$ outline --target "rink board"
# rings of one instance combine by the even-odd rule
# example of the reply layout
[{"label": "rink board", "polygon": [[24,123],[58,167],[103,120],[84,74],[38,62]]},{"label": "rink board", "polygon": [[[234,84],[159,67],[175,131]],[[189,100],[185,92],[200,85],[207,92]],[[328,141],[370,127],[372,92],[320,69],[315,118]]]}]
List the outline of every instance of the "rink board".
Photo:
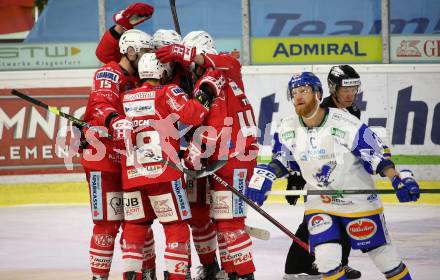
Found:
[{"label": "rink board", "polygon": [[[24,205],[33,204],[75,204],[88,203],[89,199],[87,183],[85,182],[47,183],[21,184],[0,184],[0,206]],[[436,204],[440,205],[440,194],[424,194],[416,204]],[[425,189],[434,188],[440,188],[440,181],[419,181],[420,187]],[[391,184],[385,180],[379,180],[375,182],[378,189],[391,189]],[[389,203],[398,203],[397,198],[393,195],[381,195],[382,202]],[[284,196],[271,196],[268,201],[272,203],[281,203],[286,204]],[[284,190],[286,185],[286,180],[277,180],[274,185],[274,190]],[[302,203],[302,197],[299,202]]]}]

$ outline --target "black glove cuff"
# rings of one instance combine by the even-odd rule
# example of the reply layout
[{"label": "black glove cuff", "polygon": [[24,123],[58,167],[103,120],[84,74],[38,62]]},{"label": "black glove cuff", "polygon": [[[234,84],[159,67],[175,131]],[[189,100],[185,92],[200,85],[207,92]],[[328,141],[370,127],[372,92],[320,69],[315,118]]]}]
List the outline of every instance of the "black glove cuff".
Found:
[{"label": "black glove cuff", "polygon": [[117,114],[119,113],[114,112],[112,112],[106,117],[105,121],[105,125],[108,129],[110,124],[112,120],[112,119],[120,115]]},{"label": "black glove cuff", "polygon": [[112,26],[109,30],[109,31],[113,38],[119,41],[119,40],[122,35],[123,34],[119,34],[115,29],[116,25]]},{"label": "black glove cuff", "polygon": [[200,102],[204,107],[209,108],[214,98],[214,96],[206,91],[201,89],[200,89],[195,93],[194,98]]}]

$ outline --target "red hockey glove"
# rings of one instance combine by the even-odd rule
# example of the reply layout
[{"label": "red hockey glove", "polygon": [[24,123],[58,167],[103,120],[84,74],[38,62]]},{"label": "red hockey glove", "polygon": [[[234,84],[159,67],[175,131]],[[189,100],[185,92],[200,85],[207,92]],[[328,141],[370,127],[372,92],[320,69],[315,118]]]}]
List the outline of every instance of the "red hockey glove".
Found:
[{"label": "red hockey glove", "polygon": [[189,66],[193,61],[196,54],[196,48],[192,48],[179,44],[173,44],[171,45],[162,47],[162,48],[156,51],[156,55],[159,60],[163,63],[172,62],[177,62],[183,65],[184,66]]},{"label": "red hockey glove", "polygon": [[144,3],[133,3],[125,9],[120,11],[112,16],[115,23],[122,26],[126,30],[128,30],[150,18],[154,12],[154,7]]},{"label": "red hockey glove", "polygon": [[209,92],[215,95],[215,97],[219,96],[224,88],[226,84],[226,79],[222,71],[220,70],[208,70],[196,83],[194,92],[195,91],[196,93],[196,90],[201,89],[204,91]]},{"label": "red hockey glove", "polygon": [[221,70],[208,70],[196,83],[195,88],[193,94],[194,98],[200,102],[206,108],[210,107],[214,99],[220,95],[226,83],[226,80]]},{"label": "red hockey glove", "polygon": [[130,139],[131,137],[131,133],[133,130],[133,125],[131,121],[124,118],[125,117],[117,116],[111,120],[109,127],[109,132],[111,133],[113,142],[114,144],[114,149],[125,150],[126,148],[125,143],[125,139]]}]

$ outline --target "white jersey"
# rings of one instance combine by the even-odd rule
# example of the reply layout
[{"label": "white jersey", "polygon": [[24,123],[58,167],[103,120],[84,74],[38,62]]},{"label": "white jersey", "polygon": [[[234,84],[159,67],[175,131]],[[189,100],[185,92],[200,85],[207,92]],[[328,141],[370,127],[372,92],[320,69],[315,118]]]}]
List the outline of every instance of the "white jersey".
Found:
[{"label": "white jersey", "polygon": [[[361,189],[375,189],[371,174],[377,174],[393,163],[383,157],[383,143],[366,125],[343,109],[329,108],[321,126],[313,128],[307,128],[298,115],[282,119],[275,136],[274,159],[280,161],[288,170],[292,170],[292,164],[297,163],[306,182],[305,189],[327,189],[338,190]],[[371,194],[363,195],[357,194],[355,195],[329,196],[323,195],[319,196],[315,195],[308,196],[305,204],[306,214],[319,213],[327,213],[340,216],[351,217],[358,217],[376,214],[383,211],[383,206],[377,195]]]}]

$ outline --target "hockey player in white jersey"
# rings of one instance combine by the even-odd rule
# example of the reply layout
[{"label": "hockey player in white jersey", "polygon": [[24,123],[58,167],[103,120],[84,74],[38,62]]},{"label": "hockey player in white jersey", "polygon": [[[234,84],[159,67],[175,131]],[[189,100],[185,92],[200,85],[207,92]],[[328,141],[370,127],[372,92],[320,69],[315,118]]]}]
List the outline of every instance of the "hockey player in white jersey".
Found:
[{"label": "hockey player in white jersey", "polygon": [[[333,189],[337,190],[360,189],[374,189],[374,183],[371,175],[379,174],[390,179],[400,202],[418,201],[419,195],[419,187],[410,170],[397,172],[392,161],[384,157],[384,146],[380,138],[366,125],[343,109],[319,107],[319,102],[322,97],[322,88],[319,78],[309,71],[293,76],[289,83],[289,90],[297,114],[282,120],[274,136],[276,153],[269,164],[258,165],[255,169],[246,193],[250,199],[261,205],[267,198],[266,194],[271,188],[274,179],[284,177],[293,172],[301,172],[307,183],[306,189]],[[352,248],[367,253],[380,271],[389,279],[398,279],[407,280],[412,279],[408,270],[390,240],[384,219],[382,203],[376,195],[355,195],[325,196],[307,196],[305,204],[305,213],[310,235],[309,240],[310,249],[315,255],[318,271],[323,274],[323,279],[346,279],[341,263],[340,229],[345,228],[350,239]]]}]

